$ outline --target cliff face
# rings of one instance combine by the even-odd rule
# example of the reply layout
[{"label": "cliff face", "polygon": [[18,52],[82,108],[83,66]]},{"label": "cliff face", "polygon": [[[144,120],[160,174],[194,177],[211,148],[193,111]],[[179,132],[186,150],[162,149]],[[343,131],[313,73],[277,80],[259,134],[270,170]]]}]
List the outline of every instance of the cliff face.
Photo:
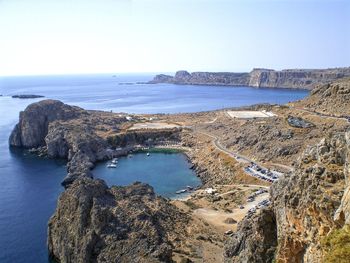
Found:
[{"label": "cliff face", "polygon": [[337,69],[313,70],[284,70],[280,71],[261,69],[255,69],[250,73],[250,77],[249,86],[256,87],[286,87],[306,89],[311,89],[317,85],[317,84],[330,82],[350,75],[350,68],[341,68]]},{"label": "cliff face", "polygon": [[[291,263],[306,262],[322,262],[324,255],[320,242],[333,230],[342,227],[349,222],[349,181],[344,179],[349,177],[349,133],[340,133],[326,138],[316,145],[307,149],[299,159],[294,172],[286,176],[273,185],[270,193],[272,204],[270,208],[273,212],[273,218],[275,218],[275,224],[265,220],[264,211],[251,218],[246,218],[245,224],[241,224],[233,238],[226,244],[226,255],[228,261],[239,262],[249,262],[249,255],[255,243],[246,242],[238,255],[240,260],[235,259],[237,247],[231,245],[242,236],[247,236],[247,228],[261,228],[269,226],[270,231],[277,229],[276,247],[271,241],[270,250],[276,249],[275,257],[277,262]],[[254,256],[263,257],[262,253]]]},{"label": "cliff face", "polygon": [[93,168],[95,162],[112,158],[116,153],[112,148],[119,147],[132,146],[138,144],[144,144],[149,141],[154,142],[161,140],[179,140],[179,135],[180,129],[148,131],[146,130],[125,132],[120,132],[120,127],[127,122],[126,118],[116,114],[94,111],[86,111],[80,108],[67,105],[59,101],[51,100],[45,100],[29,105],[20,115],[19,123],[15,127],[11,134],[9,141],[11,146],[31,148],[38,148],[38,151],[44,153],[51,158],[63,158],[68,160],[67,169],[68,173],[62,183],[63,186],[67,187],[75,180],[80,177],[92,177],[91,169]]},{"label": "cliff face", "polygon": [[62,184],[66,187],[76,179],[79,177],[92,177],[92,173],[90,171],[93,167],[95,162],[109,158],[112,156],[112,152],[108,151],[109,146],[107,142],[96,134],[88,125],[81,124],[77,124],[75,120],[67,122],[57,121],[50,123],[47,136],[45,138],[45,142],[47,154],[50,158],[63,158],[68,160],[67,169],[68,173]]},{"label": "cliff face", "polygon": [[297,69],[293,69],[278,71],[267,69],[254,69],[249,73],[214,72],[196,72],[190,73],[186,71],[177,71],[174,77],[167,75],[158,75],[151,81],[148,83],[169,83],[178,84],[201,85],[216,85],[239,86],[264,87],[271,88],[285,88],[308,89],[313,89],[316,85],[333,81],[345,77],[350,76],[350,68],[334,68],[336,69],[311,70]]},{"label": "cliff face", "polygon": [[50,123],[56,120],[67,120],[78,117],[82,114],[84,114],[84,110],[80,109],[80,108],[67,105],[59,101],[51,100],[44,100],[37,103],[32,104],[27,107],[26,110],[20,113],[19,122],[15,127],[10,136],[9,142],[11,146],[24,147],[34,147],[43,146],[45,143],[44,139],[48,132],[48,127]]},{"label": "cliff face", "polygon": [[170,130],[169,129],[163,130],[152,131],[148,130],[140,130],[136,132],[130,131],[126,133],[121,133],[114,136],[108,137],[108,141],[112,146],[117,147],[126,147],[132,145],[141,145],[148,141],[151,144],[166,140],[176,141],[180,141],[180,135],[181,129],[175,128]]},{"label": "cliff face", "polygon": [[62,262],[75,262],[79,263],[92,262],[171,262],[172,248],[169,236],[176,236],[178,231],[184,228],[188,218],[163,198],[157,197],[150,186],[138,183],[125,187],[116,187],[108,188],[103,181],[85,178],[77,180],[60,196],[55,214],[50,218],[48,229],[48,249],[51,257]]},{"label": "cliff face", "polygon": [[251,218],[246,218],[238,224],[239,231],[236,232],[234,236],[227,241],[225,248],[225,262],[245,262],[264,263],[271,262],[274,258],[275,250],[277,243],[277,233],[275,217],[273,211],[270,209],[264,209],[259,216],[254,216]]}]

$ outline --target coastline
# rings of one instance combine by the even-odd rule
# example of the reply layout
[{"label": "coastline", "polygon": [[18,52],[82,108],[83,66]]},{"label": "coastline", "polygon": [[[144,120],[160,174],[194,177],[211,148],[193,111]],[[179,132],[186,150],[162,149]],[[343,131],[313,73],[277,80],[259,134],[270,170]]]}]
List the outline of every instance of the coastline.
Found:
[{"label": "coastline", "polygon": [[245,86],[257,88],[275,88],[304,89],[311,90],[318,85],[327,83],[350,76],[350,68],[345,67],[343,68],[315,69],[288,69],[277,71],[272,69],[256,68],[249,72],[238,73],[234,72],[194,72],[190,73],[184,70],[177,71],[174,76],[162,74],[156,75],[148,84],[167,83],[186,85],[206,85],[229,86]]},{"label": "coastline", "polygon": [[[175,234],[174,240],[188,240],[187,244],[172,243],[176,247],[182,249],[186,252],[173,252],[177,255],[190,255],[191,259],[202,256],[207,245],[207,239],[197,239],[197,235],[208,235],[214,239],[216,245],[211,248],[223,255],[223,244],[244,229],[244,225],[254,224],[254,220],[271,221],[266,227],[276,229],[286,223],[273,209],[287,210],[294,214],[293,208],[283,204],[279,197],[286,182],[304,199],[308,197],[298,192],[299,179],[305,176],[299,156],[310,155],[309,144],[323,144],[329,148],[336,146],[335,152],[342,151],[332,140],[340,141],[345,145],[343,135],[321,141],[325,134],[324,129],[335,134],[342,134],[349,126],[347,119],[333,116],[332,112],[339,109],[333,105],[327,114],[318,114],[316,109],[310,112],[305,105],[317,103],[320,90],[304,100],[285,105],[257,105],[236,109],[240,111],[268,111],[272,113],[260,118],[254,117],[234,117],[228,113],[228,109],[194,113],[155,115],[132,115],[132,121],[117,113],[107,112],[87,111],[55,101],[43,101],[32,105],[22,114],[19,123],[10,138],[11,144],[18,147],[40,147],[51,158],[61,157],[68,160],[68,174],[63,183],[66,189],[60,199],[56,212],[50,221],[49,244],[51,253],[56,257],[60,257],[60,252],[55,250],[65,244],[58,243],[62,234],[68,239],[72,238],[61,224],[65,219],[60,217],[60,211],[80,194],[81,189],[92,188],[86,195],[87,200],[100,198],[104,209],[118,217],[102,200],[114,196],[115,200],[126,193],[130,199],[140,198],[140,206],[156,208],[155,203],[162,202],[159,213],[166,213],[167,209],[186,220],[176,222],[184,232]],[[126,153],[137,148],[147,152],[155,151],[166,152],[183,151],[203,185],[187,197],[169,201],[158,197],[146,186],[135,185],[109,188],[93,178],[93,167],[96,162],[110,159],[122,152]],[[52,123],[41,122],[41,118],[32,121],[33,113],[44,114]],[[194,244],[200,247],[198,252],[187,252]],[[36,127],[29,134],[26,125],[27,122]],[[278,169],[283,166],[291,169],[282,173]],[[277,175],[274,181],[266,180],[267,176]],[[344,187],[344,182],[340,180],[336,187]],[[188,234],[197,226],[195,236]],[[144,190],[150,198],[142,199]],[[339,202],[340,196],[331,196],[335,201]],[[153,128],[133,129],[145,125]],[[332,89],[332,86],[325,85],[321,89]],[[232,252],[232,245],[224,249]],[[333,226],[333,220],[324,224]],[[272,185],[270,193],[264,191]],[[163,240],[167,244],[175,241]],[[321,160],[317,160],[320,164],[325,165]],[[83,208],[90,203],[83,203]],[[175,222],[167,222],[168,226]],[[338,106],[344,108],[344,103]],[[345,89],[338,89],[343,93]],[[83,215],[74,215],[78,218]],[[41,133],[43,129],[47,134]],[[175,122],[177,127],[172,127]]]}]

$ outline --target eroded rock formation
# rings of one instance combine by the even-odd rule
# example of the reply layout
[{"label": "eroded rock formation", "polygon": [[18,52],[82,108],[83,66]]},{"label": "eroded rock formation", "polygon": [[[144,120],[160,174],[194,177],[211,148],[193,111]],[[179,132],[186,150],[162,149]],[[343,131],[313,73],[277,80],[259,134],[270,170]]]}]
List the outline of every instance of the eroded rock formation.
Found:
[{"label": "eroded rock formation", "polygon": [[[264,211],[251,218],[243,221],[234,237],[227,243],[226,250],[227,259],[236,262],[264,262],[262,261],[250,261],[251,252],[257,244],[246,242],[241,246],[236,245],[246,236],[250,234],[252,228],[257,229],[268,226],[271,232],[277,228],[277,236],[275,245],[271,243],[271,250],[276,249],[275,260],[282,263],[319,262],[323,261],[323,251],[321,247],[321,240],[334,229],[341,228],[349,219],[349,181],[344,179],[349,177],[348,165],[349,161],[349,143],[349,132],[326,137],[316,145],[307,149],[299,159],[294,172],[286,176],[273,185],[271,191],[271,197],[272,203],[271,210],[275,219],[275,224],[267,224]],[[257,257],[262,258],[265,252],[261,252]],[[259,254],[259,250],[254,250]]]},{"label": "eroded rock formation", "polygon": [[238,230],[233,237],[228,240],[225,247],[225,262],[244,262],[265,263],[270,262],[273,260],[277,243],[277,234],[275,214],[270,209],[264,209],[259,216],[254,216],[251,218],[246,218],[239,223]]},{"label": "eroded rock formation", "polygon": [[50,219],[48,230],[48,245],[50,256],[63,263],[68,262],[75,262],[79,263],[94,262],[171,262],[172,252],[172,239],[176,238],[179,233],[184,230],[188,218],[176,208],[163,198],[157,197],[150,186],[138,183],[125,187],[116,187],[108,188],[102,180],[94,180],[87,178],[79,178],[60,196],[55,214]]},{"label": "eroded rock formation", "polygon": [[338,116],[345,116],[350,117],[350,79],[346,78],[329,84],[319,85],[311,92],[311,96],[299,102],[298,105],[308,108],[313,111]]},{"label": "eroded rock formation", "polygon": [[94,167],[94,162],[112,158],[117,153],[113,149],[116,147],[131,147],[137,144],[146,144],[149,142],[155,143],[160,140],[178,140],[179,133],[182,129],[146,131],[120,131],[122,125],[127,122],[126,117],[111,113],[95,111],[87,111],[77,107],[67,105],[59,101],[53,100],[45,100],[29,105],[20,115],[19,123],[15,127],[11,134],[9,141],[11,146],[30,148],[39,148],[39,153],[44,153],[51,158],[63,158],[68,160],[67,168],[68,173],[62,183],[63,186],[67,187],[75,180],[80,177],[88,177],[92,178],[92,174],[90,170]]},{"label": "eroded rock formation", "polygon": [[82,109],[77,107],[67,105],[59,101],[53,100],[44,100],[37,103],[34,103],[28,106],[25,111],[20,112],[19,123],[15,127],[11,134],[9,141],[11,146],[25,147],[27,148],[32,147],[36,147],[45,145],[45,138],[48,132],[48,127],[51,122],[58,120],[68,120],[79,116],[85,112]]}]

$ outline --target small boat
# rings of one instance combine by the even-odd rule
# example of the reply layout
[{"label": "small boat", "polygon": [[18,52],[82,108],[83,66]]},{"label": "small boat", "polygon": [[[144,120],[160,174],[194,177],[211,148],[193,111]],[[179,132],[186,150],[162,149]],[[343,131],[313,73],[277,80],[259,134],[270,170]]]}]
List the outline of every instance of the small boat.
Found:
[{"label": "small boat", "polygon": [[116,164],[112,163],[111,163],[107,165],[107,168],[115,168],[118,166]]},{"label": "small boat", "polygon": [[187,189],[183,189],[175,192],[177,194],[181,194],[187,192]]},{"label": "small boat", "polygon": [[132,158],[133,156],[134,155],[130,154],[129,153],[128,158]]},{"label": "small boat", "polygon": [[116,158],[115,158],[110,162],[113,164],[117,164],[118,163],[118,159]]},{"label": "small boat", "polygon": [[147,153],[147,156],[150,156],[150,153]]}]

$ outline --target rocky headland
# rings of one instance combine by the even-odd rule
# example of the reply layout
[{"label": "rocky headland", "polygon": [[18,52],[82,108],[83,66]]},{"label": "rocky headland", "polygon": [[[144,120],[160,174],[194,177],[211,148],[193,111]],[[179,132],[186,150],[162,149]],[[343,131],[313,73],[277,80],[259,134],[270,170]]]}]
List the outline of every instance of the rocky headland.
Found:
[{"label": "rocky headland", "polygon": [[[45,100],[29,105],[20,115],[19,122],[15,127],[10,136],[9,141],[10,146],[28,148],[52,158],[62,158],[68,160],[67,169],[68,173],[62,184],[66,187],[79,177],[88,177],[92,178],[91,170],[96,162],[109,159],[125,154],[136,145],[145,144],[150,140],[153,142],[166,138],[175,139],[178,129],[170,130],[144,131],[134,132],[136,131],[125,132],[122,127],[128,123],[126,116],[121,116],[112,113],[95,111],[87,111],[77,107],[67,105],[59,101],[51,100]],[[124,147],[120,150],[116,152],[115,147]]]},{"label": "rocky headland", "polygon": [[266,88],[284,88],[307,89],[312,89],[317,85],[334,81],[346,77],[350,77],[350,68],[317,69],[290,69],[278,71],[270,69],[257,68],[248,73],[218,72],[196,72],[190,73],[184,70],[176,72],[175,76],[173,76],[162,74],[156,76],[148,83],[167,83],[193,85],[213,85],[236,86],[265,87]]}]

